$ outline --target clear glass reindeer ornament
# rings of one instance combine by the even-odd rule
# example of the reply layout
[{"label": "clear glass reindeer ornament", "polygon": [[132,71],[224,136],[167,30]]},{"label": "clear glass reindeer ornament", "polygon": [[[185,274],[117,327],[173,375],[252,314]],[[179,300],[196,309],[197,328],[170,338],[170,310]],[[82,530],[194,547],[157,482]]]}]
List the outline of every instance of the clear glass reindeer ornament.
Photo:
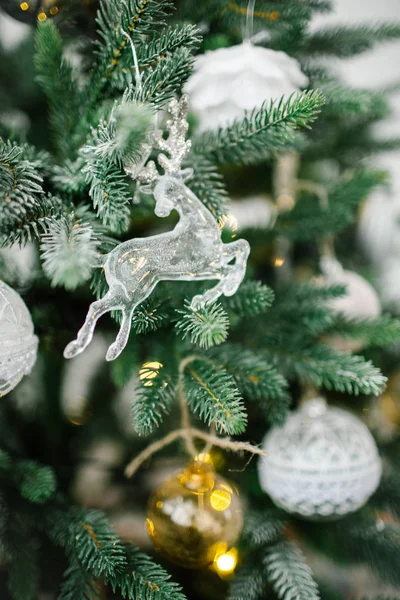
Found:
[{"label": "clear glass reindeer ornament", "polygon": [[82,352],[91,342],[98,318],[110,311],[119,310],[123,313],[120,329],[114,343],[109,347],[106,358],[109,362],[118,357],[126,345],[129,337],[133,312],[151,293],[159,281],[167,280],[220,280],[215,286],[192,299],[191,306],[194,310],[214,301],[221,295],[232,296],[237,290],[244,278],[250,247],[247,241],[242,239],[226,244],[221,241],[221,231],[212,214],[186,185],[184,180],[191,175],[191,170],[181,170],[182,162],[190,150],[190,140],[186,141],[188,102],[187,96],[183,96],[180,101],[173,100],[168,107],[171,118],[167,123],[168,138],[164,139],[160,130],[154,135],[154,146],[161,151],[157,160],[165,174],[159,175],[154,162],[150,161],[137,172],[130,170],[130,174],[136,177],[139,183],[153,186],[153,194],[156,202],[154,211],[158,217],[167,217],[174,208],[180,214],[180,220],[172,231],[149,237],[133,239],[120,244],[108,254],[99,256],[98,266],[103,267],[109,288],[105,296],[91,304],[85,321],[75,340],[69,343],[64,350],[64,358],[71,358]]}]

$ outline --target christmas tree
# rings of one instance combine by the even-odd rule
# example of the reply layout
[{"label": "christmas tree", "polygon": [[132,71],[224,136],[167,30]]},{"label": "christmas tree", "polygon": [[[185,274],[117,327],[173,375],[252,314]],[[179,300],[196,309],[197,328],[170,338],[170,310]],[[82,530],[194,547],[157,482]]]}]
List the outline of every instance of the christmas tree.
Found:
[{"label": "christmas tree", "polygon": [[29,24],[24,41],[12,50],[1,46],[0,173],[0,511],[1,598],[17,600],[55,599],[210,600],[397,598],[400,587],[400,477],[398,472],[400,401],[396,371],[400,323],[381,302],[373,286],[374,273],[356,241],[357,218],[367,195],[387,181],[387,175],[373,166],[376,153],[400,147],[398,139],[377,137],[373,126],[390,113],[386,94],[344,86],[328,59],[350,57],[400,35],[400,23],[379,23],[311,30],[314,15],[332,10],[331,1],[123,0],[77,2],[3,2],[10,16]]}]

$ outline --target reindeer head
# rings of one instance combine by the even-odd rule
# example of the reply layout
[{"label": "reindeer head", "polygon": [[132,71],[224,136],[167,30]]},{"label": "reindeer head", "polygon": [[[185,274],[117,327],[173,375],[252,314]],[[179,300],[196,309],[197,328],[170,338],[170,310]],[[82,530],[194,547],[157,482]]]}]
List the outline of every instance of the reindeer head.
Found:
[{"label": "reindeer head", "polygon": [[186,118],[188,110],[188,99],[185,94],[179,101],[174,99],[169,103],[168,111],[172,118],[165,124],[169,135],[165,140],[161,131],[157,131],[154,136],[154,146],[161,151],[157,158],[159,165],[164,171],[164,175],[159,175],[154,162],[150,160],[137,176],[138,181],[148,185],[155,182],[153,193],[156,201],[155,214],[160,217],[166,217],[177,205],[185,187],[184,181],[193,172],[189,169],[181,170],[181,165],[191,146],[190,140],[185,141],[188,125]]}]

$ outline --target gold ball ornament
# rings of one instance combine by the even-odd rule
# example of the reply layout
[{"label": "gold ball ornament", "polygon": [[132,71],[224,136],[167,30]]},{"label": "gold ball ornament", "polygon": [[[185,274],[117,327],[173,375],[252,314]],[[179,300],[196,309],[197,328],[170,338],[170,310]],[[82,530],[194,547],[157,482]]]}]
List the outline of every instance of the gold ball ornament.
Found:
[{"label": "gold ball ornament", "polygon": [[167,478],[150,500],[147,523],[148,531],[157,550],[174,563],[186,568],[200,568],[210,565],[229,550],[239,537],[243,522],[242,506],[237,491],[224,478],[216,474],[211,464],[194,459],[184,471]]}]

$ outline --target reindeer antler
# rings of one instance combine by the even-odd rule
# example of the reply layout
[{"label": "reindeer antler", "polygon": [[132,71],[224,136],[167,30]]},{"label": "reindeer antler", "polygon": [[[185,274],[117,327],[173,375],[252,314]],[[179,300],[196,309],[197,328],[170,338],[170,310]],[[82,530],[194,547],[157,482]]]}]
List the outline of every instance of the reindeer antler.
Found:
[{"label": "reindeer antler", "polygon": [[147,156],[136,171],[135,176],[140,183],[148,184],[154,181],[158,177],[158,173],[154,161],[151,160],[144,166],[153,146],[162,151],[157,158],[159,164],[164,170],[166,174],[179,173],[181,165],[185,157],[189,153],[191,146],[191,140],[185,140],[188,127],[187,119],[188,109],[188,95],[183,95],[179,101],[173,99],[168,106],[168,111],[172,118],[167,121],[166,128],[168,132],[168,137],[164,140],[162,130],[157,130],[153,135],[151,141],[146,149]]},{"label": "reindeer antler", "polygon": [[[158,155],[158,162],[167,174],[178,173],[185,156],[189,153],[191,145],[191,140],[185,140],[188,127],[187,119],[188,107],[188,99],[187,95],[183,95],[179,101],[174,99],[169,103],[168,111],[173,118],[167,122],[166,127],[169,136],[165,140],[160,132],[157,138],[157,146],[163,152]],[[168,159],[165,153],[169,155]]]}]

